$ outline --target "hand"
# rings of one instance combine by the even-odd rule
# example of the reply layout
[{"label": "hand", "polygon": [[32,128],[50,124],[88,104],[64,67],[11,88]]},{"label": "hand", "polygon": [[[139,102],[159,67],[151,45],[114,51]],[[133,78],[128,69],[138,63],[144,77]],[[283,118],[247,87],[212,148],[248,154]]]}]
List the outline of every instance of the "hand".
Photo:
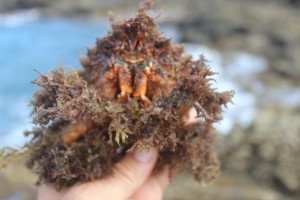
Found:
[{"label": "hand", "polygon": [[98,200],[102,199],[117,200],[158,200],[162,199],[164,189],[166,188],[169,182],[169,174],[168,167],[166,167],[158,174],[151,174],[158,157],[158,151],[152,148],[149,152],[143,152],[135,151],[125,156],[123,160],[116,164],[113,170],[113,175],[102,179],[76,185],[65,191],[58,192],[52,187],[45,185],[41,185],[38,190],[37,200]]}]

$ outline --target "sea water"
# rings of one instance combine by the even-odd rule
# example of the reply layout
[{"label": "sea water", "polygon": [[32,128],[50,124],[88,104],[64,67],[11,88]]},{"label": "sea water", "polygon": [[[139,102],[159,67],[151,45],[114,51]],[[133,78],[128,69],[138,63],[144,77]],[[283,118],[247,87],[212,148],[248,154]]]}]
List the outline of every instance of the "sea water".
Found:
[{"label": "sea water", "polygon": [[[18,13],[13,15],[5,16],[0,16],[0,113],[0,146],[7,145],[20,145],[24,143],[23,131],[33,126],[31,122],[30,113],[32,109],[28,105],[32,97],[33,91],[39,88],[30,82],[38,77],[38,73],[33,70],[36,70],[42,73],[48,73],[51,68],[63,66],[68,69],[80,67],[79,58],[80,54],[86,54],[85,46],[94,44],[97,37],[101,37],[106,33],[109,28],[108,23],[103,21],[62,19],[64,18],[41,19],[31,15]],[[25,20],[26,17],[31,19]]]},{"label": "sea water", "polygon": [[[0,147],[7,145],[12,146],[21,146],[26,140],[22,133],[26,129],[30,129],[34,126],[31,122],[30,114],[32,109],[28,105],[32,97],[33,92],[39,88],[30,82],[38,77],[38,73],[34,71],[35,69],[41,73],[48,73],[51,68],[63,66],[65,69],[80,68],[79,56],[86,53],[85,45],[94,45],[96,37],[102,38],[110,28],[107,20],[78,20],[62,18],[52,18],[50,19],[40,18],[36,10],[31,10],[5,15],[0,15],[0,129]],[[241,52],[232,53],[232,59],[227,63],[220,52],[208,48],[202,45],[186,44],[187,53],[192,55],[195,60],[200,54],[204,54],[208,61],[207,63],[213,71],[219,72],[219,74],[213,77],[217,80],[217,85],[212,85],[220,91],[231,90],[235,90],[236,94],[233,100],[236,105],[229,105],[224,115],[224,120],[216,125],[217,130],[221,133],[229,134],[233,126],[237,124],[243,127],[249,126],[255,116],[257,99],[255,95],[243,89],[240,83],[237,82],[236,77],[246,77],[251,79],[267,67],[268,63],[264,58]],[[172,37],[173,42],[178,42],[181,33],[171,26],[161,26],[166,35]],[[243,116],[239,113],[248,113]]]},{"label": "sea water", "polygon": [[[38,11],[34,10],[26,10],[7,14],[0,14],[0,113],[0,147],[8,145],[11,146],[21,146],[26,140],[23,135],[24,129],[29,129],[34,126],[31,122],[30,114],[32,109],[29,105],[33,92],[39,88],[30,82],[39,76],[35,70],[41,73],[49,73],[51,68],[62,66],[67,69],[74,69],[80,68],[79,58],[80,54],[86,54],[86,46],[95,44],[96,37],[101,38],[111,29],[108,20],[82,20],[66,18],[54,18],[46,19],[40,17]],[[178,36],[175,30],[167,27],[165,30],[166,34],[171,35],[174,40],[178,40]]]}]

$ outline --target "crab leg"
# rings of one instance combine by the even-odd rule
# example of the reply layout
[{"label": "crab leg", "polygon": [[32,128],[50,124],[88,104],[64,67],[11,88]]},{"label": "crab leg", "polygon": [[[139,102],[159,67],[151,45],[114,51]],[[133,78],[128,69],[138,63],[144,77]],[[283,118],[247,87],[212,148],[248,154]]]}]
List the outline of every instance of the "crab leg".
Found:
[{"label": "crab leg", "polygon": [[117,91],[116,84],[117,86],[116,76],[114,66],[113,64],[109,64],[103,68],[100,74],[100,77],[99,86],[103,92],[102,91],[102,96],[106,98],[111,99],[115,98]]},{"label": "crab leg", "polygon": [[146,70],[137,69],[135,75],[134,82],[134,86],[133,97],[138,99],[139,97],[143,103],[147,105],[151,104],[151,101],[146,97],[147,87],[147,74]]},{"label": "crab leg", "polygon": [[147,95],[155,99],[160,93],[164,93],[165,87],[167,85],[167,81],[163,74],[158,70],[157,65],[151,61],[147,64],[149,65],[144,69],[144,73],[146,74],[148,79],[147,90]]},{"label": "crab leg", "polygon": [[124,102],[126,100],[127,96],[132,94],[133,90],[131,85],[132,81],[132,77],[130,71],[127,66],[117,66],[119,82],[121,92],[118,96],[118,101],[120,102]]},{"label": "crab leg", "polygon": [[72,142],[76,140],[81,136],[85,134],[93,127],[94,123],[94,121],[93,120],[88,118],[82,121],[77,122],[76,124],[72,124],[67,127],[66,127],[63,138],[63,142],[66,144]]}]

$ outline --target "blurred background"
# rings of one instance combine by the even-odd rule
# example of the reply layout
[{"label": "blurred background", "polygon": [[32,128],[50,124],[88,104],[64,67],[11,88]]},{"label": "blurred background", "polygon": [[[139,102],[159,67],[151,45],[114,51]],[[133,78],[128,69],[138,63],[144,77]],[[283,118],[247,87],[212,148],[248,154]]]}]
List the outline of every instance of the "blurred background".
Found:
[{"label": "blurred background", "polygon": [[[216,200],[263,200],[300,199],[300,24],[300,0],[294,0],[165,0],[156,0],[153,15],[160,13],[159,25],[166,35],[172,38],[173,42],[184,43],[186,47],[186,52],[197,59],[200,54],[204,54],[212,70],[220,73],[216,77],[218,91],[235,90],[234,105],[229,105],[222,122],[216,125],[217,141],[216,145],[222,165],[222,172],[219,178],[212,183],[205,185],[195,182],[189,172],[184,172],[174,179],[165,196],[165,200]],[[102,37],[110,28],[107,11],[112,11],[116,18],[127,18],[134,15],[139,1],[105,0],[0,0],[0,147],[7,146],[19,147],[28,140],[23,135],[23,131],[32,127],[30,115],[31,109],[28,105],[36,86],[30,83],[38,76],[34,69],[47,74],[51,68],[62,66],[66,68],[80,68],[79,56],[86,53],[85,46],[94,45],[96,37]],[[17,160],[6,169],[0,171],[0,200],[24,200],[35,199],[35,176],[24,168],[21,160]]]}]

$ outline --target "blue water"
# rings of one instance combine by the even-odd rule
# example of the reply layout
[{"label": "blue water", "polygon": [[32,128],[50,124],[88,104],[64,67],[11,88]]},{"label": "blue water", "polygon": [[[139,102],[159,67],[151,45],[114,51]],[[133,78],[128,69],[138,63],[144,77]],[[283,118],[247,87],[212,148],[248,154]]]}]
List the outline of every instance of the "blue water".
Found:
[{"label": "blue water", "polygon": [[[23,130],[30,129],[34,126],[31,122],[30,113],[32,109],[28,105],[32,97],[33,92],[39,88],[30,82],[39,76],[34,70],[35,69],[42,73],[48,73],[51,68],[63,66],[68,69],[73,68],[80,68],[79,58],[80,54],[86,54],[86,45],[95,45],[96,37],[100,38],[105,35],[110,28],[108,20],[76,20],[61,18],[41,19],[35,11],[25,11],[25,12],[10,14],[6,16],[0,15],[0,113],[0,148],[5,145],[14,146],[19,146],[24,143]],[[171,27],[163,27],[164,32],[168,35],[173,37],[173,41],[178,40],[178,31]]]},{"label": "blue water", "polygon": [[85,21],[58,18],[54,19],[41,19],[16,26],[9,26],[0,23],[0,119],[0,146],[11,143],[5,139],[10,134],[22,137],[22,129],[32,127],[30,116],[31,109],[27,106],[32,96],[33,91],[37,89],[36,85],[31,84],[31,81],[35,79],[38,75],[34,70],[35,69],[43,73],[48,73],[50,69],[54,67],[65,66],[68,68],[79,68],[80,65],[78,57],[86,52],[85,46],[90,45],[94,45],[96,37],[101,37],[106,33],[109,28],[108,23],[101,21]]},{"label": "blue water", "polygon": [[[25,129],[30,129],[34,126],[31,122],[30,113],[32,109],[28,105],[34,91],[39,88],[35,85],[30,82],[39,76],[34,70],[35,69],[42,73],[48,73],[51,68],[63,66],[68,69],[80,67],[79,58],[80,54],[86,54],[85,46],[90,45],[94,45],[96,38],[104,36],[109,29],[109,25],[107,20],[96,21],[90,20],[76,20],[61,18],[44,19],[38,18],[35,12],[26,12],[27,20],[21,19],[19,14],[9,18],[0,15],[0,129],[0,148],[5,145],[14,146],[19,146],[24,144],[24,138],[22,134]],[[266,89],[256,80],[257,74],[266,68],[268,64],[265,58],[246,53],[236,52],[231,52],[231,60],[226,59],[219,51],[210,49],[204,46],[192,44],[186,44],[186,49],[187,53],[192,55],[195,60],[200,54],[204,53],[212,70],[220,73],[214,77],[218,83],[215,87],[222,91],[234,89],[236,93],[233,101],[239,103],[235,105],[229,105],[222,122],[215,125],[216,129],[221,133],[230,133],[233,127],[237,124],[242,127],[248,127],[252,122],[255,116],[256,110],[256,105],[258,101],[257,94],[248,92],[243,86],[244,83],[240,81],[239,77],[243,77],[243,80],[251,80],[252,85],[262,86],[260,90],[266,93]],[[160,27],[167,36],[172,36],[173,42],[177,42],[180,35],[179,31],[175,27],[169,26]],[[298,95],[292,97],[294,102],[299,102],[300,94],[298,90]],[[277,90],[276,97],[281,97],[282,92]],[[242,118],[239,113],[249,113]],[[274,93],[269,93],[270,98],[274,99]],[[249,85],[247,81],[246,86]]]}]

